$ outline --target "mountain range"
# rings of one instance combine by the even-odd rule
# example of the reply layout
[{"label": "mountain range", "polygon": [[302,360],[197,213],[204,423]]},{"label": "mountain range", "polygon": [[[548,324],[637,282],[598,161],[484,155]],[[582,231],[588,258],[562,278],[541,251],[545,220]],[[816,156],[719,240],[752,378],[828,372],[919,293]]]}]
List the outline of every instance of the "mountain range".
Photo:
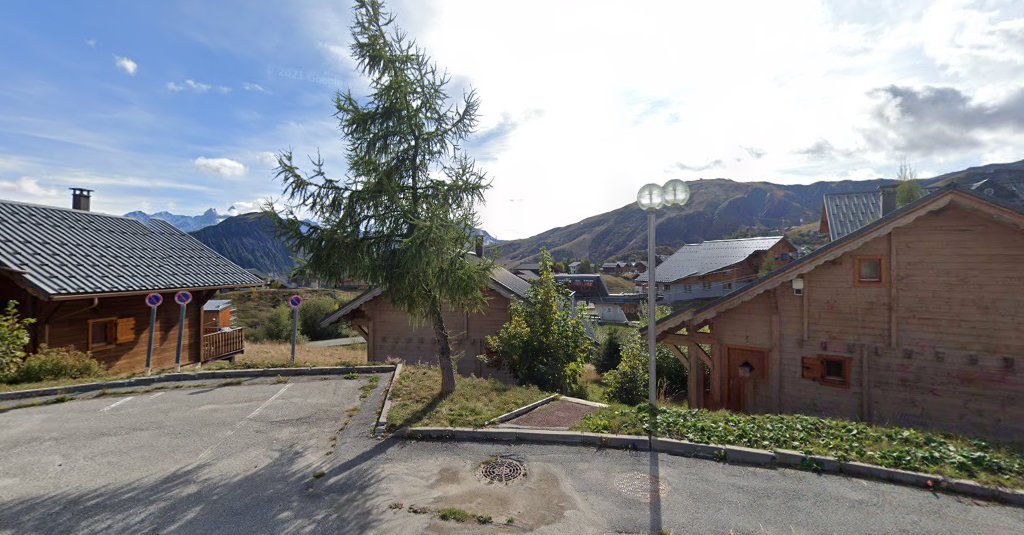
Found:
[{"label": "mountain range", "polygon": [[[657,233],[659,252],[671,253],[683,244],[730,237],[775,234],[794,227],[814,228],[820,216],[823,194],[877,190],[879,186],[895,182],[889,179],[853,181],[819,182],[807,185],[783,185],[766,182],[741,182],[718,178],[688,182],[692,199],[684,206],[664,209],[657,212]],[[542,247],[547,248],[556,260],[587,259],[595,262],[645,257],[647,214],[631,203],[620,208],[519,240],[499,241],[485,231],[479,231],[491,256],[497,256],[503,263],[514,264],[536,259]],[[258,212],[225,218],[211,208],[199,216],[179,216],[163,212],[152,214],[133,212],[125,216],[143,220],[160,218],[191,234],[210,247],[241,266],[277,276],[286,276],[294,265],[292,254],[275,233],[272,223]],[[951,182],[972,185],[986,179],[1003,187],[1016,188],[1024,198],[1024,161],[1006,164],[993,164],[957,171],[921,181],[926,185],[943,185]]]}]

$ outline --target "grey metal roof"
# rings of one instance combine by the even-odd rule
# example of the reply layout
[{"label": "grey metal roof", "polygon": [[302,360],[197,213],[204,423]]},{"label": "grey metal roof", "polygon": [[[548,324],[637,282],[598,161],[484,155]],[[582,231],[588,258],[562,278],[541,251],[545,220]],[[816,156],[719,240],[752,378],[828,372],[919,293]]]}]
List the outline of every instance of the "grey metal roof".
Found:
[{"label": "grey metal roof", "polygon": [[881,192],[877,190],[868,192],[836,193],[824,195],[823,203],[831,240],[834,241],[859,229],[871,222],[881,217]]},{"label": "grey metal roof", "polygon": [[43,206],[0,200],[0,265],[16,281],[50,297],[178,289],[236,287],[261,285],[261,280],[210,249],[199,241],[160,219],[144,224],[133,219],[83,211]]},{"label": "grey metal roof", "polygon": [[570,267],[574,266],[578,266],[582,264],[582,262],[580,261],[574,261],[569,264]]},{"label": "grey metal roof", "polygon": [[526,299],[529,297],[530,287],[530,283],[509,271],[503,267],[496,265],[492,267],[491,278],[493,282],[501,286],[514,294],[519,298]]},{"label": "grey metal roof", "polygon": [[540,276],[532,271],[518,270],[513,273],[523,279],[529,282],[536,281],[534,280],[539,280]]},{"label": "grey metal roof", "polygon": [[221,310],[225,308],[230,308],[232,302],[228,299],[211,299],[204,304],[203,309],[205,311],[217,311]]},{"label": "grey metal roof", "polygon": [[[660,283],[669,283],[686,277],[706,274],[724,268],[742,261],[756,251],[769,249],[785,237],[773,236],[738,239],[705,241],[699,244],[686,244],[656,268],[656,280]],[[637,276],[636,281],[646,282],[649,277],[649,271]]]}]

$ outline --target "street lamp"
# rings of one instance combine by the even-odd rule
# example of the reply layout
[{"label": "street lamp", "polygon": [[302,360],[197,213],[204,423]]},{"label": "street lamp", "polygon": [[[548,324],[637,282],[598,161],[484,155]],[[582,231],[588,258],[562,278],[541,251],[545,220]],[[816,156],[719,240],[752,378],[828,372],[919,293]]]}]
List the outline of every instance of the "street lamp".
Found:
[{"label": "street lamp", "polygon": [[[655,225],[656,211],[660,208],[670,206],[681,206],[686,204],[690,197],[690,190],[683,180],[673,179],[661,185],[651,183],[641,187],[637,195],[637,202],[640,208],[648,213],[648,264],[647,268],[648,280],[648,327],[647,325],[649,360],[649,402],[653,420],[656,403],[656,345],[655,322],[656,298],[656,254]],[[652,419],[651,426],[652,434],[655,423]]]}]

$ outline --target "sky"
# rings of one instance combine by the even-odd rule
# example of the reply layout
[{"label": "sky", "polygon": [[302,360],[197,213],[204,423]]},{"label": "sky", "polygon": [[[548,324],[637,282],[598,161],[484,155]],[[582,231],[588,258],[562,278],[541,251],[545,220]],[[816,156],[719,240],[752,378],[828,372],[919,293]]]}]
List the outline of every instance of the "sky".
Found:
[{"label": "sky", "polygon": [[[711,178],[788,183],[892,177],[904,159],[924,178],[978,164],[1024,160],[1024,1],[899,1],[671,2],[408,0],[388,3],[398,22],[452,78],[452,96],[472,86],[481,98],[479,131],[463,146],[493,182],[480,213],[483,228],[500,239],[523,238],[631,203],[643,183]],[[301,159],[320,152],[332,177],[345,177],[345,157],[331,98],[342,88],[364,96],[368,90],[349,54],[351,3],[344,1],[174,1],[159,2],[66,0],[7,4],[0,30],[0,198],[69,207],[69,187],[94,188],[93,210],[119,214],[134,210],[195,215],[209,208],[247,212],[282,193],[274,178],[274,154],[289,148]]]}]

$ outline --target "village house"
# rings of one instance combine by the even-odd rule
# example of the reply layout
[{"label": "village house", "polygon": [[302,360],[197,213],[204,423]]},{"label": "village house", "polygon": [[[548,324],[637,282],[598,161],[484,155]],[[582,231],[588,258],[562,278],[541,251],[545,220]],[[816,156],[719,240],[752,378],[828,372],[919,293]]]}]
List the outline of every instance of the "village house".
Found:
[{"label": "village house", "polygon": [[679,311],[657,322],[657,337],[689,365],[689,406],[759,413],[796,413],[858,420],[878,424],[912,426],[1018,442],[1024,439],[1024,328],[1024,276],[1024,213],[1017,207],[969,190],[950,187],[934,193],[889,213],[746,287],[708,304]]},{"label": "village house", "polygon": [[71,347],[88,352],[105,367],[114,372],[142,371],[145,367],[150,311],[144,300],[147,293],[160,293],[165,301],[158,309],[155,326],[152,367],[156,369],[173,367],[175,358],[180,307],[172,301],[176,291],[189,290],[194,298],[187,306],[182,361],[183,365],[235,355],[244,351],[244,332],[240,329],[204,333],[202,308],[219,289],[262,286],[263,281],[162,220],[153,220],[145,224],[133,219],[89,212],[90,190],[74,190],[73,210],[0,200],[0,304],[16,300],[20,314],[36,320],[30,328],[29,353],[44,345],[52,347]]},{"label": "village house", "polygon": [[579,261],[575,261],[568,264],[568,269],[570,274],[577,274],[581,268],[583,262]]},{"label": "village house", "polygon": [[[414,322],[408,314],[394,307],[379,288],[371,288],[322,321],[326,325],[347,320],[367,341],[368,362],[383,362],[390,358],[395,358],[407,363],[437,364],[436,338],[431,324],[424,322]],[[482,311],[470,313],[446,307],[444,311],[445,322],[450,333],[453,354],[462,354],[455,369],[462,375],[491,376],[505,377],[503,372],[487,365],[474,357],[486,353],[485,338],[496,334],[510,318],[509,306],[515,299],[528,299],[530,288],[529,283],[500,266],[494,266],[487,286],[484,290],[487,302]]]},{"label": "village house", "polygon": [[[724,240],[711,240],[696,244],[686,244],[656,268],[657,289],[660,301],[666,304],[690,300],[716,298],[736,290],[754,281],[770,258],[769,267],[778,268],[792,261],[797,249],[783,236],[764,237]],[[645,272],[636,277],[637,292],[645,293],[650,272]]]},{"label": "village house", "polygon": [[601,324],[626,324],[630,316],[636,318],[639,304],[643,297],[639,294],[611,294],[601,276],[584,274],[574,275],[554,275],[555,281],[563,285],[572,292],[572,298],[575,303],[584,303]]}]

